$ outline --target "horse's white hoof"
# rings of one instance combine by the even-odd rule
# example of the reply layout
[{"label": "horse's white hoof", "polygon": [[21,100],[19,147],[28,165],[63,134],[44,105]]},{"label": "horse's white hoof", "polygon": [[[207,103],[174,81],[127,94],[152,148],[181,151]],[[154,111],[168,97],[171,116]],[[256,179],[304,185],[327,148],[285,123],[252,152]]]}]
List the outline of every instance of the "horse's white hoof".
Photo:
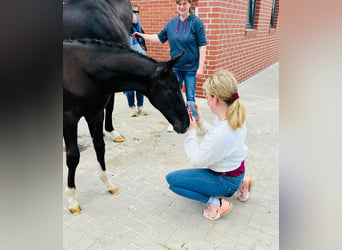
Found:
[{"label": "horse's white hoof", "polygon": [[116,187],[113,188],[107,191],[110,193],[110,194],[115,195],[119,194],[120,190]]},{"label": "horse's white hoof", "polygon": [[73,208],[69,208],[70,213],[73,215],[77,215],[81,213],[82,211],[81,207],[78,205],[78,206]]},{"label": "horse's white hoof", "polygon": [[117,143],[122,142],[126,141],[125,140],[125,137],[124,137],[120,135],[120,136],[115,137],[113,140],[113,141]]},{"label": "horse's white hoof", "polygon": [[118,132],[114,130],[115,131],[107,132],[109,131],[104,131],[104,137],[105,135],[111,137],[113,141],[114,142],[118,143],[123,142],[126,140],[125,137]]}]

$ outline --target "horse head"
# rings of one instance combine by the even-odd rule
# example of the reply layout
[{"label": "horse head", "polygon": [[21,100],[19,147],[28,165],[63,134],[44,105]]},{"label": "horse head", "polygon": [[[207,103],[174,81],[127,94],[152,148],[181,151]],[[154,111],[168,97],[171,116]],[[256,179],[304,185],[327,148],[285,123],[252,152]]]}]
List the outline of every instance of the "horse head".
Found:
[{"label": "horse head", "polygon": [[185,103],[181,91],[180,87],[179,82],[176,75],[171,69],[177,64],[184,53],[184,52],[179,55],[166,62],[160,62],[157,66],[153,76],[150,88],[148,92],[148,96],[151,103],[154,106],[158,109],[173,126],[175,131],[178,133],[185,133],[189,125],[189,117]]}]

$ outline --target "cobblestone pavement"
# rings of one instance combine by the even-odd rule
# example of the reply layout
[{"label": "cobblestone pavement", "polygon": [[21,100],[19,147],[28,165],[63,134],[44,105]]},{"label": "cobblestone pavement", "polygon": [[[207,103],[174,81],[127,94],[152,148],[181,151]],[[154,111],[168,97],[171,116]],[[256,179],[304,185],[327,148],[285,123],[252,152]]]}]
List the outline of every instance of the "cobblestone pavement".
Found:
[{"label": "cobblestone pavement", "polygon": [[[148,116],[130,117],[126,97],[121,93],[116,94],[113,118],[115,128],[127,137],[124,143],[113,143],[109,137],[105,137],[107,171],[113,183],[119,187],[120,193],[114,196],[109,194],[99,179],[98,166],[88,129],[83,118],[79,124],[79,142],[81,157],[76,176],[76,196],[83,210],[80,215],[74,216],[69,213],[67,196],[63,194],[63,249],[192,249],[279,249],[279,115],[279,63],[276,63],[240,85],[240,96],[246,104],[248,111],[247,125],[248,129],[247,144],[249,148],[249,153],[246,159],[246,176],[255,176],[256,182],[250,199],[246,202],[240,202],[234,197],[229,198],[233,203],[233,208],[230,213],[216,221],[210,221],[202,216],[203,204],[180,197],[168,190],[164,176],[171,170],[191,167],[186,158],[183,146],[185,135],[167,132],[168,121],[145,99],[145,107],[149,112]],[[211,122],[213,118],[205,99],[196,98],[206,120]],[[65,152],[63,152],[63,192],[66,185],[66,177]]]}]

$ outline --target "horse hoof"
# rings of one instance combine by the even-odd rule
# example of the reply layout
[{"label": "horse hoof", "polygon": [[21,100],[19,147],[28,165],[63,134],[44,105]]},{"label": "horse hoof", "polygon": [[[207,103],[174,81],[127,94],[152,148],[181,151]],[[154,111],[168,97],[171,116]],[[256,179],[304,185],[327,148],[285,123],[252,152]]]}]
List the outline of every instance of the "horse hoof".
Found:
[{"label": "horse hoof", "polygon": [[113,141],[117,143],[122,142],[126,141],[125,140],[125,138],[124,137],[120,135],[120,136],[114,138]]},{"label": "horse hoof", "polygon": [[113,195],[116,195],[121,191],[116,187],[110,190],[108,190],[109,193]]},{"label": "horse hoof", "polygon": [[81,210],[80,206],[75,207],[77,208],[69,208],[70,213],[73,215],[77,215],[81,213],[82,212],[82,208]]}]

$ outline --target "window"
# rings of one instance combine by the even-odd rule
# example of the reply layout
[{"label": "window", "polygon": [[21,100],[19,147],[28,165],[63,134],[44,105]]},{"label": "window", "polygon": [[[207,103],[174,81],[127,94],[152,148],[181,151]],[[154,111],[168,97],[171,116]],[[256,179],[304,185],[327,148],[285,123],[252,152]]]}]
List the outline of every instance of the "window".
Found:
[{"label": "window", "polygon": [[256,4],[256,0],[248,0],[248,9],[247,18],[246,29],[253,29],[254,25],[255,9]]},{"label": "window", "polygon": [[274,28],[274,24],[275,16],[276,8],[277,0],[273,0],[272,10],[270,24],[270,28]]}]

